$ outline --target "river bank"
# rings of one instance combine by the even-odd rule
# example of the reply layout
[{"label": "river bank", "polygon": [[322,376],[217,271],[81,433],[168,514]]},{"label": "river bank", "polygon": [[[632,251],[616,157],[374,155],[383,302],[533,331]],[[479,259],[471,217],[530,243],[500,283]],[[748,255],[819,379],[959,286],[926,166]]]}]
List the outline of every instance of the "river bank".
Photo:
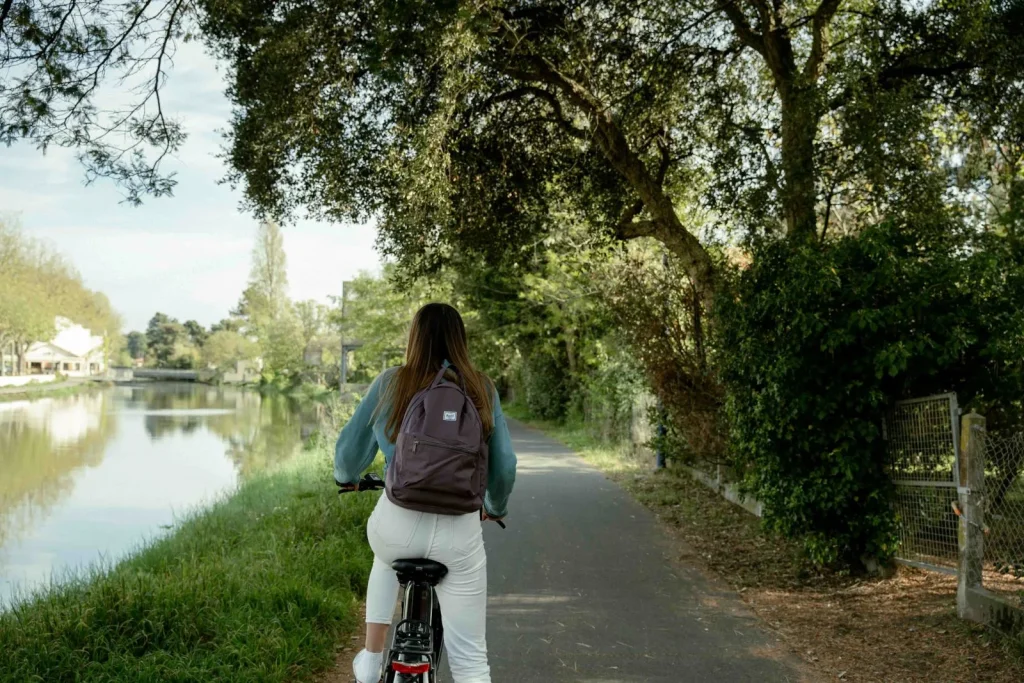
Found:
[{"label": "river bank", "polygon": [[34,383],[17,386],[8,386],[0,387],[0,402],[22,400],[40,397],[56,397],[69,396],[85,391],[111,386],[112,383],[102,380],[83,378],[72,378],[42,383]]},{"label": "river bank", "polygon": [[65,581],[0,613],[0,681],[164,681],[168,680],[305,681],[332,663],[335,647],[357,626],[360,602],[372,559],[365,541],[365,523],[377,496],[338,496],[331,475],[333,436],[316,439],[298,455],[275,468],[246,478],[233,494],[210,507],[182,518],[167,535],[145,546],[112,568]]}]

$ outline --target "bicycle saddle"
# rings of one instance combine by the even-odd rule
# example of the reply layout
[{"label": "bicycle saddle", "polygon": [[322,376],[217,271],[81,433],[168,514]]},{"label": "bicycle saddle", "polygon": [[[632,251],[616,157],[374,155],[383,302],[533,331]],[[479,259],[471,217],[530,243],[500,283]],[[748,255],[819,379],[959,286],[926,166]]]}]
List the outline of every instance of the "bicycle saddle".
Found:
[{"label": "bicycle saddle", "polygon": [[405,584],[415,581],[425,582],[432,586],[436,586],[448,573],[448,568],[442,564],[428,559],[405,559],[392,562],[392,568],[397,572],[399,583]]}]

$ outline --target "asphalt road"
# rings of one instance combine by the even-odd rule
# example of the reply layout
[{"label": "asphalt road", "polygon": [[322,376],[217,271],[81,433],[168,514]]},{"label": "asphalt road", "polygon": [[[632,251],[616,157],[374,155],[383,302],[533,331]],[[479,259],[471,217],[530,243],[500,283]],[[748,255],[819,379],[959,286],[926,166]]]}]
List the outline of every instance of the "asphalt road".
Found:
[{"label": "asphalt road", "polygon": [[681,555],[679,547],[661,530],[655,517],[621,489],[564,447],[536,431],[512,423],[512,436],[519,460],[517,482],[511,503],[507,531],[488,523],[485,533],[489,566],[488,638],[494,683],[575,681],[597,683],[657,681],[805,681],[793,660],[736,595],[697,570],[675,560]]}]

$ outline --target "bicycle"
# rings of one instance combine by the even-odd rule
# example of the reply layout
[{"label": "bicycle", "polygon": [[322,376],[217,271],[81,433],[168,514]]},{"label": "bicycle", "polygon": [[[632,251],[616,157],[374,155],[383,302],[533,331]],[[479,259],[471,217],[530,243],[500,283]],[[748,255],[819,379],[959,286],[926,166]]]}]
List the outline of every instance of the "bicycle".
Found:
[{"label": "bicycle", "polygon": [[[391,646],[388,651],[381,683],[436,683],[437,672],[444,650],[443,627],[439,602],[434,589],[448,573],[448,568],[443,564],[430,560],[420,558],[398,560],[391,564],[397,574],[399,583],[403,589],[401,619],[395,628]],[[338,494],[354,491],[382,490],[386,484],[377,474],[367,474],[358,483],[355,489],[341,489]],[[501,528],[506,528],[502,521],[496,520]]]}]

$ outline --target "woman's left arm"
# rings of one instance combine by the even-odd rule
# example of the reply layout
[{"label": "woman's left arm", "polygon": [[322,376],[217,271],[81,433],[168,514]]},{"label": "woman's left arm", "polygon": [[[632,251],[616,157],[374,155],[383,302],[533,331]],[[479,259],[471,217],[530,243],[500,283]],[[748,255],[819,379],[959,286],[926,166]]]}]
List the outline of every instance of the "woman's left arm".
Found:
[{"label": "woman's left arm", "polygon": [[490,518],[502,518],[508,514],[508,501],[515,483],[517,462],[517,457],[513,449],[507,423],[496,391],[493,399],[494,427],[489,440],[488,482],[484,504],[484,511]]}]

